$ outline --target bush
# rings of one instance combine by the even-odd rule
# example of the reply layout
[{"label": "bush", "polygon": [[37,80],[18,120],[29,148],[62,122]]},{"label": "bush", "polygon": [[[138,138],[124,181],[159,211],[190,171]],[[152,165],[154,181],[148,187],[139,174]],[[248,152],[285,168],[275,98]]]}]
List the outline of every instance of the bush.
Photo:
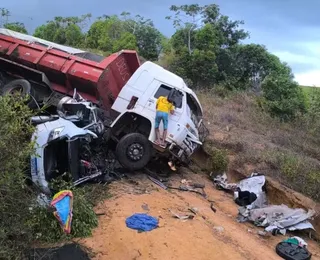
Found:
[{"label": "bush", "polygon": [[[56,191],[63,189],[72,189],[74,196],[73,218],[70,236],[65,235],[54,216],[46,207],[40,207],[36,200],[37,194],[28,186],[26,181],[29,171],[28,167],[30,155],[34,152],[33,148],[34,144],[30,142],[34,128],[30,123],[30,118],[32,113],[27,106],[25,100],[19,97],[0,96],[0,133],[1,137],[0,142],[0,259],[23,259],[23,255],[31,246],[34,241],[54,242],[77,237],[83,237],[91,235],[91,230],[98,225],[97,217],[93,210],[94,203],[100,200],[102,195],[106,195],[106,189],[102,186],[95,186],[73,189],[69,182],[62,181],[62,179],[56,180],[52,183],[52,188]],[[97,191],[97,187],[102,187],[101,190]]]},{"label": "bush", "polygon": [[207,142],[204,145],[204,151],[208,154],[208,158],[206,162],[206,166],[205,167],[207,171],[212,172],[215,174],[220,174],[226,171],[228,166],[228,160],[227,151],[223,149],[221,149],[215,148],[213,142],[209,141],[205,141]]},{"label": "bush", "polygon": [[97,217],[93,209],[93,205],[88,198],[92,193],[87,193],[89,189],[83,188],[74,188],[71,182],[64,181],[61,177],[50,183],[51,189],[57,192],[63,190],[71,190],[73,193],[73,215],[71,227],[71,234],[67,235],[63,232],[58,222],[51,212],[49,212],[46,208],[38,206],[32,209],[32,216],[29,222],[32,232],[36,235],[36,239],[40,241],[52,243],[68,239],[91,236],[93,228],[97,227],[98,223]]},{"label": "bush", "polygon": [[296,82],[293,81],[289,75],[283,74],[274,74],[267,76],[262,85],[263,92],[263,96],[266,100],[265,104],[267,109],[272,116],[278,117],[283,121],[289,121],[293,119],[298,115],[306,111],[306,101],[301,89]]},{"label": "bush", "polygon": [[22,252],[27,248],[33,239],[33,235],[30,228],[27,223],[30,216],[29,206],[33,199],[35,199],[35,194],[26,186],[25,181],[26,176],[25,172],[29,157],[33,151],[33,145],[29,141],[34,130],[30,123],[30,117],[32,113],[25,104],[24,100],[19,97],[0,96],[0,109],[1,113],[0,120],[0,199],[0,259],[21,259]]}]

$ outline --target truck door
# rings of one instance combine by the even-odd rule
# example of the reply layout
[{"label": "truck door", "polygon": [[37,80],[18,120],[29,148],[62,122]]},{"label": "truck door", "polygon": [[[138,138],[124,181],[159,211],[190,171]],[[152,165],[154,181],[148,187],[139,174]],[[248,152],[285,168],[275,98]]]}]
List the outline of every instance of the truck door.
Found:
[{"label": "truck door", "polygon": [[[172,87],[170,87],[160,82],[155,80],[150,86],[150,90],[152,89],[152,91],[147,91],[146,94],[150,95],[149,96],[146,103],[145,108],[147,110],[149,110],[148,113],[152,113],[152,117],[155,118],[156,112],[156,103],[157,99],[161,96],[167,96],[171,93]],[[178,121],[183,111],[183,101],[186,97],[182,94],[178,99],[176,103],[177,103],[177,106],[175,107],[175,111],[173,115],[169,114],[169,120]]]}]

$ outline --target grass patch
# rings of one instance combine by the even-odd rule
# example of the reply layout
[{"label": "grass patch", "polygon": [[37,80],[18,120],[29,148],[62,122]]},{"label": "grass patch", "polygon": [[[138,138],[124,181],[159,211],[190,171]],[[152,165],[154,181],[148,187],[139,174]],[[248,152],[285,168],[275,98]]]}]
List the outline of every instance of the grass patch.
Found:
[{"label": "grass patch", "polygon": [[227,150],[223,149],[219,149],[215,147],[213,143],[209,141],[207,141],[204,145],[204,150],[208,155],[208,157],[206,161],[205,168],[208,172],[216,174],[220,174],[226,171],[228,166],[228,156]]},{"label": "grass patch", "polygon": [[[320,184],[320,162],[318,159],[320,155],[320,131],[314,131],[315,125],[308,118],[302,117],[293,122],[285,123],[271,117],[263,108],[262,99],[250,93],[229,93],[223,97],[220,95],[214,95],[212,91],[206,92],[199,92],[199,98],[204,107],[204,114],[206,125],[209,129],[211,134],[209,143],[204,145],[205,150],[214,148],[220,151],[227,151],[230,161],[229,169],[237,169],[245,171],[248,169],[254,169],[275,178],[284,184],[320,202],[320,195],[318,191]],[[217,167],[216,171],[220,171],[225,168],[224,154],[222,157],[218,152],[215,160],[217,160],[216,165],[222,165],[223,167]],[[209,166],[214,167],[214,164],[208,166]]]}]

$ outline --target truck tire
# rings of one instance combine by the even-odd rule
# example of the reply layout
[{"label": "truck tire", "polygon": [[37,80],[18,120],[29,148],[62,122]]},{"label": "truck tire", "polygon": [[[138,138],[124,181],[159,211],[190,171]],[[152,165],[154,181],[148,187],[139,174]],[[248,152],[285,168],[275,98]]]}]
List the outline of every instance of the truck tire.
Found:
[{"label": "truck tire", "polygon": [[27,80],[21,79],[16,79],[18,80],[14,80],[7,84],[3,87],[2,92],[4,95],[7,94],[12,94],[16,91],[20,91],[23,96],[32,94],[31,93],[31,85]]},{"label": "truck tire", "polygon": [[143,135],[139,133],[130,133],[121,138],[117,145],[116,150],[116,155],[118,160],[126,169],[131,170],[140,170],[144,168],[148,163],[151,159],[152,149],[151,145],[148,139]]},{"label": "truck tire", "polygon": [[21,93],[22,97],[23,96],[29,95],[33,97],[31,97],[28,103],[28,106],[31,108],[35,108],[36,106],[36,104],[34,98],[34,92],[30,83],[30,82],[24,79],[17,79],[15,80],[14,80],[5,85],[2,89],[2,95],[12,94],[16,91]]}]

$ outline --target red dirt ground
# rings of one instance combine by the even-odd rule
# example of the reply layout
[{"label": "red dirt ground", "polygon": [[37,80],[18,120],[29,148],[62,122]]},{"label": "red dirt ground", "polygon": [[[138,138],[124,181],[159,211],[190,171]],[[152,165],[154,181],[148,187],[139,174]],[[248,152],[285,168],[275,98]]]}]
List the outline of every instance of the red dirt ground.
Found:
[{"label": "red dirt ground", "polygon": [[[184,260],[188,259],[197,260],[217,259],[221,260],[252,259],[281,259],[275,252],[275,245],[289,236],[274,236],[262,237],[257,234],[260,229],[249,223],[240,223],[236,222],[237,206],[230,195],[215,189],[213,185],[205,176],[199,174],[185,173],[180,175],[176,174],[171,179],[170,183],[179,186],[182,179],[190,180],[200,183],[205,183],[208,199],[212,200],[217,210],[216,214],[210,209],[210,203],[200,195],[194,193],[177,191],[167,191],[160,188],[142,175],[133,177],[139,183],[133,184],[126,181],[116,182],[109,186],[112,198],[105,201],[96,207],[96,212],[106,214],[99,217],[99,226],[93,231],[93,236],[82,240],[82,244],[92,250],[95,255],[93,259],[102,260],[155,259],[160,260],[179,259]],[[159,228],[145,233],[140,233],[126,227],[125,219],[135,213],[142,213],[145,212],[159,219]],[[169,209],[178,214],[190,213],[187,209],[191,207],[197,208],[198,212],[193,220],[182,220],[172,217]],[[304,237],[308,244],[308,248],[313,254],[312,259],[320,259],[320,249],[317,243]],[[142,208],[142,204],[148,204],[149,211]]]}]

